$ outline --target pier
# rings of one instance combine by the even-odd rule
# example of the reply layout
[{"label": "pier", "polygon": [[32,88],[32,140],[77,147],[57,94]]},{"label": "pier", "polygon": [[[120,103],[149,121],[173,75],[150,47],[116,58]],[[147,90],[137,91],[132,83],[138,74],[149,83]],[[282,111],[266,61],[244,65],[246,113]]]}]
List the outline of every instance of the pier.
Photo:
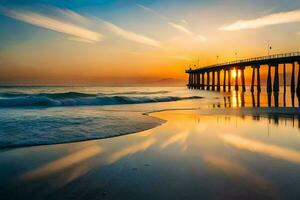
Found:
[{"label": "pier", "polygon": [[[266,88],[268,93],[274,92],[275,94],[279,92],[279,70],[282,71],[284,93],[287,85],[286,76],[286,65],[290,64],[292,69],[291,72],[291,79],[290,86],[292,95],[296,92],[299,96],[300,92],[300,52],[292,52],[294,53],[289,53],[272,55],[246,59],[230,62],[201,67],[194,69],[189,69],[185,71],[189,76],[187,87],[191,89],[196,89],[216,91],[221,91],[221,87],[224,92],[231,91],[231,73],[234,69],[236,74],[234,88],[235,91],[241,90],[242,92],[246,92],[245,78],[245,74],[244,72],[245,68],[252,68],[252,75],[250,91],[253,92],[255,91],[260,92],[261,90],[261,79],[260,70],[262,66],[268,67]],[[295,81],[295,75],[297,69],[298,74],[297,85]],[[221,78],[221,72],[223,72],[223,83],[221,86],[220,76]],[[272,77],[272,69],[274,69],[274,77]]]}]

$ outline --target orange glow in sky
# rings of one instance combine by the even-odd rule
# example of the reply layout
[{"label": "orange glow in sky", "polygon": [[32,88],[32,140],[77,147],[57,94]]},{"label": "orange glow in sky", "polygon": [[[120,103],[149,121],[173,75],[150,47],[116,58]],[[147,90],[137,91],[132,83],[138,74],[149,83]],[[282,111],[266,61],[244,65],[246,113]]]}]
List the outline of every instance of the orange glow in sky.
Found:
[{"label": "orange glow in sky", "polygon": [[[151,85],[185,85],[188,76],[184,72],[186,68],[197,66],[204,66],[241,59],[273,54],[299,51],[300,36],[295,27],[299,20],[292,16],[296,13],[300,13],[300,9],[294,8],[286,8],[283,4],[278,5],[278,12],[273,11],[265,5],[249,5],[250,1],[228,2],[225,7],[220,5],[221,1],[192,1],[190,5],[187,1],[150,3],[143,5],[127,2],[114,4],[109,1],[100,6],[88,6],[88,0],[83,7],[80,2],[76,7],[70,2],[66,3],[65,7],[58,7],[55,0],[49,0],[49,7],[27,2],[27,7],[7,4],[0,7],[0,17],[1,29],[7,31],[0,31],[0,84],[75,84],[126,85],[144,84]],[[232,70],[231,74],[233,78],[241,75]],[[249,72],[245,71],[246,81],[250,76]],[[267,45],[272,45],[271,51]],[[267,14],[264,10],[270,10]],[[282,30],[283,23],[285,31]]]}]

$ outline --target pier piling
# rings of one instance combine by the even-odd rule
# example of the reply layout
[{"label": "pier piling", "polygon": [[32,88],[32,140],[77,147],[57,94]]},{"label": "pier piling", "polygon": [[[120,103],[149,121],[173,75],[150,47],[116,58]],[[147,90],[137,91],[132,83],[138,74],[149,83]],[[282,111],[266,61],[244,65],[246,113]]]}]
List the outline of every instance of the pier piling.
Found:
[{"label": "pier piling", "polygon": [[258,64],[257,69],[257,92],[261,92],[260,76],[260,67]]},{"label": "pier piling", "polygon": [[215,71],[212,71],[212,91],[215,91]]},{"label": "pier piling", "polygon": [[242,92],[245,92],[246,91],[245,82],[244,70],[244,66],[241,70],[241,74],[242,84]]},{"label": "pier piling", "polygon": [[279,91],[279,78],[278,69],[279,65],[277,63],[275,66],[274,82],[273,89],[274,93],[278,93]]},{"label": "pier piling", "polygon": [[254,92],[254,88],[255,76],[255,68],[256,67],[252,66],[252,75],[251,86],[251,90],[250,88],[251,92]]},{"label": "pier piling", "polygon": [[228,73],[228,92],[232,91],[231,90],[231,71],[229,68]]},{"label": "pier piling", "polygon": [[239,90],[238,79],[238,67],[236,67],[235,72],[236,70],[235,74],[236,72],[235,81],[235,91],[238,91]]},{"label": "pier piling", "polygon": [[272,92],[272,88],[271,73],[271,67],[272,66],[268,65],[268,69],[267,82],[267,92],[270,93]]},{"label": "pier piling", "polygon": [[220,91],[220,70],[217,70],[217,91]]},{"label": "pier piling", "polygon": [[223,78],[223,91],[227,92],[226,91],[226,71],[224,68],[223,73],[224,77]]},{"label": "pier piling", "polygon": [[201,79],[202,83],[201,88],[203,91],[205,88],[205,74],[206,73],[202,72],[202,81]]},{"label": "pier piling", "polygon": [[283,64],[283,80],[284,84],[283,82],[284,88],[284,94],[286,91],[286,64]]},{"label": "pier piling", "polygon": [[294,95],[295,91],[295,62],[292,63],[292,67],[291,82],[291,87],[290,85],[291,89],[291,93],[293,93]]},{"label": "pier piling", "polygon": [[[298,72],[297,85],[297,94],[299,97],[300,93],[300,64],[299,66],[300,62],[299,61],[297,62],[298,66]],[[300,104],[299,105],[300,107]]]},{"label": "pier piling", "polygon": [[200,89],[200,74],[201,73],[197,72],[197,89]]},{"label": "pier piling", "polygon": [[211,73],[207,72],[207,85],[206,90],[210,90],[210,74]]}]

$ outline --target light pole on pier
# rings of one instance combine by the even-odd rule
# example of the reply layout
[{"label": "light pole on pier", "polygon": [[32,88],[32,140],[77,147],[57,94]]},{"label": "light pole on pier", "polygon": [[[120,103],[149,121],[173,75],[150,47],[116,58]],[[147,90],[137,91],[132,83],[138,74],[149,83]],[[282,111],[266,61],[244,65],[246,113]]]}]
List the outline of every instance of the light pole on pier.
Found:
[{"label": "light pole on pier", "polygon": [[272,46],[270,45],[270,41],[268,39],[267,45],[268,57],[270,54],[271,49],[272,51]]}]

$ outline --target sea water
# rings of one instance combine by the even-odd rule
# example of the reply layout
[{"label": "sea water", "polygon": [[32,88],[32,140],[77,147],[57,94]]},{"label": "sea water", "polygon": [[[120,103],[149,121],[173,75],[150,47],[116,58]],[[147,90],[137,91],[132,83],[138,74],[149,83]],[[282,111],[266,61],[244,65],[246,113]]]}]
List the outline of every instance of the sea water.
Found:
[{"label": "sea water", "polygon": [[[163,123],[163,120],[145,115],[143,113],[157,110],[190,107],[195,107],[193,100],[200,100],[201,96],[199,92],[189,90],[183,87],[157,88],[153,87],[49,87],[0,87],[0,148],[15,147],[48,144],[61,143],[103,138],[136,132],[151,128]],[[219,94],[209,94],[213,98]],[[185,101],[187,103],[175,103],[173,102]]]},{"label": "sea water", "polygon": [[[259,106],[263,107],[268,105],[267,95],[263,93],[258,97],[255,93],[255,97],[249,93],[233,92],[216,92],[201,90],[190,90],[185,87],[0,87],[0,148],[62,143],[104,138],[138,132],[144,130],[163,124],[164,120],[146,115],[145,113],[162,110],[183,109],[195,109],[227,107]],[[287,96],[286,99],[287,103],[286,106],[293,106],[291,97]],[[280,106],[285,105],[280,98]],[[269,102],[274,103],[273,95]],[[294,106],[299,105],[294,102]]]}]

